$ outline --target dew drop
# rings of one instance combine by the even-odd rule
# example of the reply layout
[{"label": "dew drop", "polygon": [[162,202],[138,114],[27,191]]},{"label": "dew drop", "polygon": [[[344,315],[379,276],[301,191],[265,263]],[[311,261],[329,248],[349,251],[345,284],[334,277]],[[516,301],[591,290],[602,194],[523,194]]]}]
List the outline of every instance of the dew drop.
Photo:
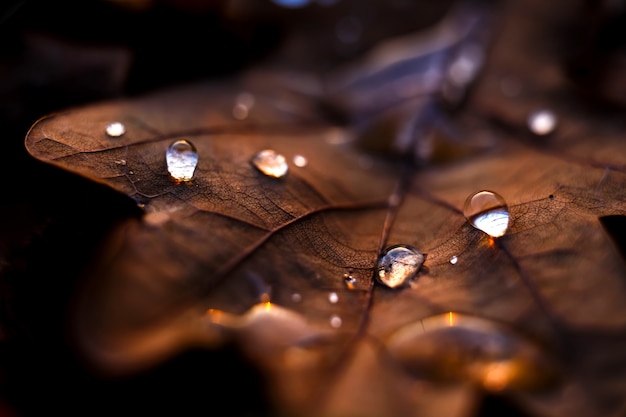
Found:
[{"label": "dew drop", "polygon": [[105,131],[108,136],[111,137],[119,137],[125,134],[126,130],[124,125],[120,122],[113,122],[109,124],[108,124]]},{"label": "dew drop", "polygon": [[243,120],[247,118],[249,113],[249,108],[243,105],[244,104],[236,103],[233,108],[232,110],[232,114],[235,119],[239,120]]},{"label": "dew drop", "polygon": [[379,259],[377,265],[377,273],[376,277],[379,282],[388,287],[395,288],[405,285],[410,280],[416,276],[425,259],[424,255],[415,248],[408,245],[400,244],[388,247]]},{"label": "dew drop", "polygon": [[449,261],[451,263],[449,264],[455,265],[458,261],[458,257],[456,256],[452,256]]},{"label": "dew drop", "polygon": [[288,170],[288,165],[284,156],[271,149],[267,149],[261,151],[255,155],[251,161],[254,166],[261,172],[266,175],[271,177],[278,178],[285,176]]},{"label": "dew drop", "polygon": [[166,152],[166,162],[168,171],[173,180],[174,180],[178,183],[191,180],[198,162],[198,155],[195,146],[190,142],[184,139],[173,142],[168,148]]},{"label": "dew drop", "polygon": [[551,111],[546,109],[542,109],[531,113],[528,118],[528,126],[530,130],[534,133],[538,135],[545,135],[549,134],[554,131],[556,127],[557,121],[556,115]]},{"label": "dew drop", "polygon": [[254,95],[248,92],[242,92],[237,95],[232,111],[232,114],[235,119],[239,120],[243,120],[247,118],[251,110],[255,103],[255,99]]},{"label": "dew drop", "polygon": [[344,274],[344,283],[347,289],[352,291],[353,290],[355,289],[356,281],[356,280],[352,275],[348,274]]},{"label": "dew drop", "polygon": [[334,304],[338,302],[339,299],[337,293],[333,292],[331,292],[328,297],[330,303]]},{"label": "dew drop", "polygon": [[332,315],[330,319],[330,323],[331,327],[336,328],[338,328],[342,326],[342,318],[337,315]]},{"label": "dew drop", "polygon": [[510,217],[508,207],[503,197],[492,191],[483,190],[469,196],[466,201],[464,207],[464,215],[471,225],[480,230],[495,238],[503,236],[507,232]]},{"label": "dew drop", "polygon": [[308,161],[307,158],[302,155],[295,155],[293,158],[293,162],[295,166],[300,167],[305,167],[308,165]]},{"label": "dew drop", "polygon": [[297,303],[301,301],[302,299],[302,298],[301,294],[297,293],[293,293],[291,296],[291,298],[292,302]]}]

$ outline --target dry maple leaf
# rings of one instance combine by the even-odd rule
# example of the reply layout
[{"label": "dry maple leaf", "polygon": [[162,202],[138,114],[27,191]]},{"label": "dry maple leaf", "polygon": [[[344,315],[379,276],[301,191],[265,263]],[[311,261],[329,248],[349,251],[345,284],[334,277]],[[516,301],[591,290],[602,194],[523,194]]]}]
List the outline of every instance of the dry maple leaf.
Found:
[{"label": "dry maple leaf", "polygon": [[[429,163],[369,149],[351,126],[331,125],[317,110],[315,99],[289,90],[256,72],[241,80],[190,85],[133,99],[95,104],[47,116],[32,126],[25,143],[33,157],[103,184],[129,196],[142,208],[142,217],[129,219],[111,233],[75,300],[72,329],[80,350],[90,364],[104,373],[130,373],[151,366],[190,346],[213,349],[230,342],[257,364],[267,378],[272,403],[277,414],[327,416],[473,416],[479,397],[487,392],[513,400],[528,416],[616,416],[625,409],[626,273],[623,257],[606,225],[626,214],[624,134],[575,103],[553,51],[527,48],[537,33],[534,16],[522,5],[513,5],[485,65],[485,69],[464,110],[453,118],[463,138],[437,137]],[[493,190],[505,199],[509,223],[505,235],[494,238],[472,226],[462,211],[467,197],[480,190]],[[377,261],[387,247],[400,244],[416,248],[426,256],[419,273],[399,288],[388,288],[374,279],[379,273]],[[165,158],[169,145],[184,138],[197,150],[197,165],[190,181],[172,178]],[[558,130],[542,137],[527,130],[526,117],[540,105],[550,107],[558,116]],[[285,157],[286,174],[268,175],[251,162],[259,151],[272,149]],[[501,80],[513,77],[524,87],[513,98]],[[125,133],[106,134],[110,122],[123,122]]]}]

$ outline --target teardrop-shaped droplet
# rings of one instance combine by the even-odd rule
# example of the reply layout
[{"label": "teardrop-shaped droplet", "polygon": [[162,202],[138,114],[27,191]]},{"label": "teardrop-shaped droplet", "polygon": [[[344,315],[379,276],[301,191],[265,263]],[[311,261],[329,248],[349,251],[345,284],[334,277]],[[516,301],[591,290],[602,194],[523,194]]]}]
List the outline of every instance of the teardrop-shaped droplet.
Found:
[{"label": "teardrop-shaped droplet", "polygon": [[190,142],[184,139],[173,142],[168,148],[166,152],[166,162],[168,171],[172,179],[178,182],[190,181],[193,177],[195,169],[198,163],[198,154],[194,145]]},{"label": "teardrop-shaped droplet", "polygon": [[110,137],[119,137],[125,134],[126,130],[124,124],[123,124],[119,122],[113,122],[109,124],[108,124],[105,130],[106,134]]},{"label": "teardrop-shaped droplet", "polygon": [[421,377],[442,381],[465,381],[479,384],[488,391],[497,392],[509,389],[530,389],[542,386],[551,382],[560,374],[560,369],[554,357],[533,340],[517,332],[505,324],[482,318],[452,312],[448,312],[410,323],[395,331],[386,342],[389,352],[393,358],[410,372]]},{"label": "teardrop-shaped droplet", "polygon": [[268,176],[276,178],[280,178],[286,175],[288,170],[288,165],[285,157],[275,151],[270,149],[266,149],[259,152],[255,155],[251,161],[252,163],[259,171]]},{"label": "teardrop-shaped droplet", "polygon": [[396,288],[404,285],[416,276],[425,259],[424,255],[415,248],[408,245],[400,244],[388,247],[378,260],[376,277],[379,282],[388,287],[392,288]]},{"label": "teardrop-shaped droplet", "polygon": [[473,194],[468,197],[465,203],[463,213],[471,225],[493,237],[501,237],[506,233],[509,223],[509,212],[508,207],[504,199],[498,194],[491,191],[484,190]]},{"label": "teardrop-shaped droplet", "polygon": [[556,115],[552,111],[545,109],[544,109],[533,112],[529,115],[527,123],[530,130],[537,135],[548,135],[556,129],[557,121]]}]

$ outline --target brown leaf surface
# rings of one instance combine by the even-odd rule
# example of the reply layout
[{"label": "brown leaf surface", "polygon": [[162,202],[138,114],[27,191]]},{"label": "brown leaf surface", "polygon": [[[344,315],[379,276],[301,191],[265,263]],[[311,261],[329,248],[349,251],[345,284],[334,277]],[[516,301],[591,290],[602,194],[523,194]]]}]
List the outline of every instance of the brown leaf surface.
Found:
[{"label": "brown leaf surface", "polygon": [[[626,268],[619,250],[599,218],[626,214],[623,132],[609,116],[595,114],[577,102],[558,66],[558,47],[529,48],[541,29],[535,26],[537,9],[515,3],[508,12],[483,74],[466,108],[455,121],[462,131],[462,140],[441,136],[436,144],[441,158],[419,167],[387,155],[367,152],[349,127],[332,126],[317,112],[312,98],[278,84],[291,76],[298,84],[311,81],[300,74],[269,78],[262,71],[234,82],[211,82],[159,92],[131,100],[95,104],[44,117],[32,127],[25,142],[33,157],[107,185],[135,200],[145,213],[113,231],[76,301],[73,328],[82,353],[100,372],[126,373],[151,366],[190,346],[213,348],[232,341],[261,368],[271,384],[272,401],[278,413],[335,416],[473,416],[484,391],[511,398],[528,416],[616,416],[625,409]],[[376,260],[386,246],[403,243],[414,246],[427,255],[422,271],[406,288],[392,290],[374,283]],[[498,192],[509,204],[511,223],[506,235],[495,240],[470,225],[462,214],[465,198],[482,188]],[[193,181],[178,185],[168,177],[164,151],[172,141],[184,138],[194,142],[200,158]],[[285,155],[291,167],[284,178],[265,177],[249,163],[254,153],[268,147]],[[526,132],[526,115],[539,105],[551,107],[559,116],[558,130],[552,135],[536,138]],[[252,92],[256,101],[246,121],[234,120],[231,113],[238,92]],[[513,99],[502,92],[502,78],[517,76],[524,89]],[[120,138],[108,138],[103,130],[110,121],[123,121],[128,132]],[[492,360],[491,349],[505,349],[508,360]],[[290,163],[297,154],[308,158],[304,168]]]}]

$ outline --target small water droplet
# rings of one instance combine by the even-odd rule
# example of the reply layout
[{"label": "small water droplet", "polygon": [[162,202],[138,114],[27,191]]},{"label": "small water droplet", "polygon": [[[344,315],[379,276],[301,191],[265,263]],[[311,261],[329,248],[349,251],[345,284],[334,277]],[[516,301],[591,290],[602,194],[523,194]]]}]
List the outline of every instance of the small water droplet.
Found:
[{"label": "small water droplet", "polygon": [[307,158],[302,155],[295,155],[293,158],[293,162],[295,166],[300,167],[305,167],[308,165],[308,161]]},{"label": "small water droplet", "polygon": [[249,113],[249,108],[243,105],[244,104],[236,103],[233,108],[232,110],[232,114],[235,119],[239,120],[243,120],[247,118]]},{"label": "small water droplet", "polygon": [[238,120],[243,120],[247,118],[255,102],[255,98],[254,95],[248,92],[242,92],[237,95],[232,111],[233,117]]},{"label": "small water droplet", "polygon": [[556,127],[557,121],[556,115],[551,111],[546,109],[542,109],[531,113],[528,118],[528,126],[530,130],[534,133],[538,135],[545,135],[549,134],[554,131]]},{"label": "small water droplet", "polygon": [[456,256],[452,256],[449,261],[451,263],[449,264],[455,265],[458,261],[458,257]]},{"label": "small water droplet", "polygon": [[328,297],[330,303],[334,304],[338,302],[339,298],[336,292],[331,292]]},{"label": "small water droplet", "polygon": [[175,141],[167,148],[166,155],[166,162],[168,171],[173,179],[177,182],[190,181],[193,177],[194,172],[198,162],[198,155],[195,146],[190,142],[184,139]]},{"label": "small water droplet", "polygon": [[302,298],[301,294],[297,293],[293,293],[291,296],[291,300],[295,303],[301,302]]},{"label": "small water droplet", "polygon": [[424,255],[415,248],[408,245],[401,244],[388,247],[379,259],[377,265],[377,273],[376,277],[379,282],[390,288],[396,288],[402,286],[416,276],[425,259]]},{"label": "small water droplet", "polygon": [[330,319],[330,323],[331,327],[336,328],[338,328],[342,326],[342,318],[337,315],[332,315]]},{"label": "small water droplet", "polygon": [[118,165],[125,166],[127,162],[125,161],[127,160],[121,159],[120,160],[116,160],[115,163]]},{"label": "small water droplet", "polygon": [[261,151],[255,155],[251,161],[252,163],[259,171],[268,176],[278,178],[285,176],[288,170],[288,165],[284,156],[271,149],[267,149]]},{"label": "small water droplet", "polygon": [[113,122],[109,124],[108,124],[105,131],[108,136],[113,137],[119,137],[125,134],[126,130],[124,125],[120,122]]},{"label": "small water droplet", "polygon": [[484,190],[473,194],[468,197],[465,203],[463,213],[471,225],[493,237],[501,237],[507,232],[510,217],[508,207],[503,197],[496,193],[491,191]]},{"label": "small water droplet", "polygon": [[347,289],[350,290],[355,290],[356,280],[352,275],[348,274],[344,274],[344,283]]}]

